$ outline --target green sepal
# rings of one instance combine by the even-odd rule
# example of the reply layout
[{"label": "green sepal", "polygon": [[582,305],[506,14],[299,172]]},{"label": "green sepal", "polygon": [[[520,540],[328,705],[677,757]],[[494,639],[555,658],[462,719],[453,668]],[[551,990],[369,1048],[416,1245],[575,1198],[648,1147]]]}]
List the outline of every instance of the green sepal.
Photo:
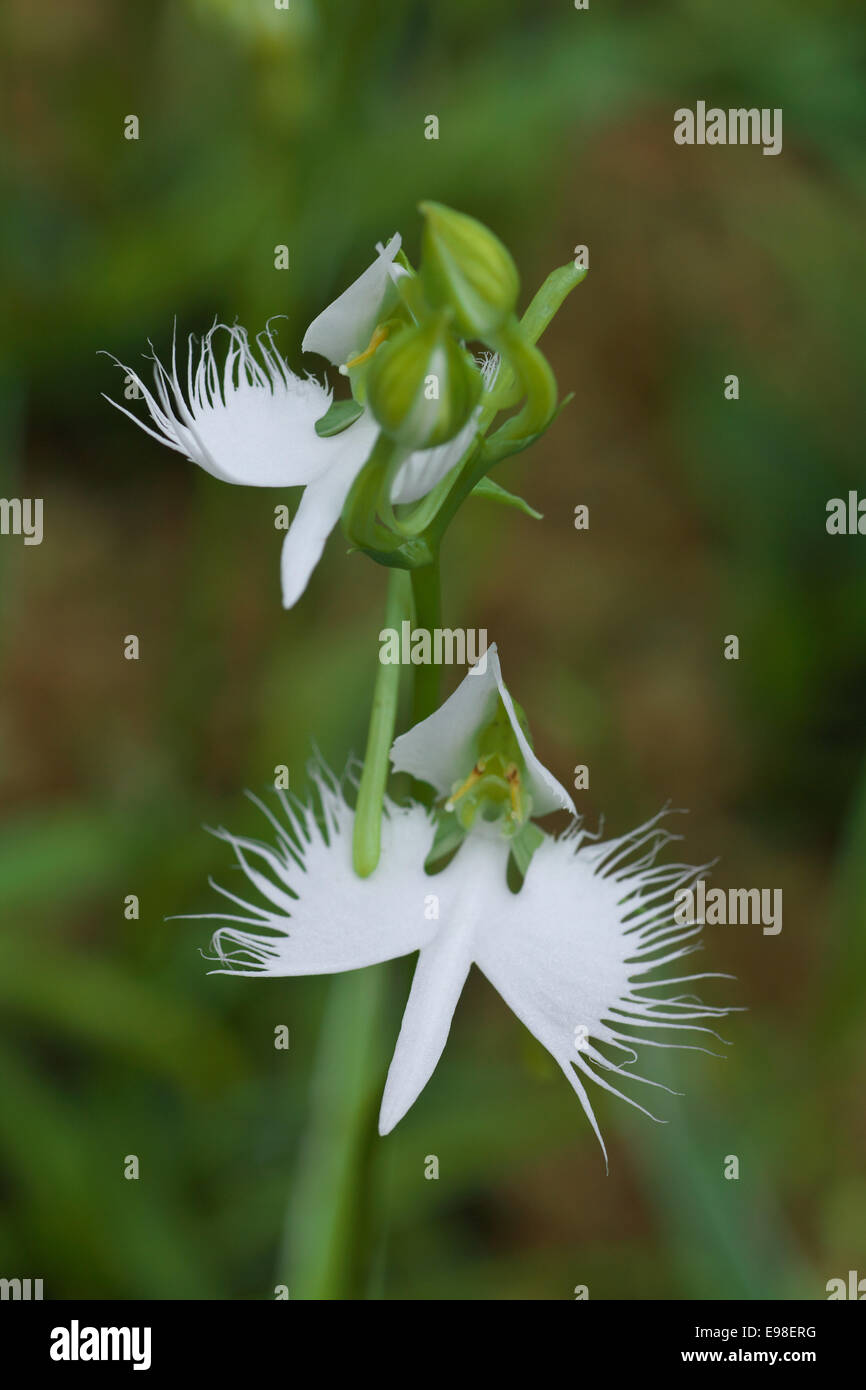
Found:
[{"label": "green sepal", "polygon": [[364,411],[364,405],[353,399],[347,399],[333,402],[326,413],[315,424],[315,433],[322,438],[331,437],[340,433],[354,423]]},{"label": "green sepal", "polygon": [[575,268],[573,263],[569,263],[551,272],[537,292],[521,318],[521,328],[531,343],[536,343],[555,315],[570,292],[581,283],[588,273],[587,268]]},{"label": "green sepal", "polygon": [[[530,343],[535,344],[548,326],[570,292],[581,283],[588,273],[586,268],[577,269],[571,262],[552,271],[536,293],[520,320],[520,328]],[[520,388],[510,367],[503,361],[500,366],[499,377],[490,395],[498,411],[507,409],[520,399]]]},{"label": "green sepal", "polygon": [[510,842],[511,855],[521,879],[524,879],[533,855],[546,838],[544,833],[531,821],[527,821]]},{"label": "green sepal", "polygon": [[509,507],[517,509],[533,519],[542,519],[542,514],[531,506],[526,500],[510,492],[488,477],[483,477],[474,487],[470,495],[496,502]]},{"label": "green sepal", "polygon": [[467,832],[453,813],[444,813],[437,821],[433,843],[424,862],[424,870],[429,873],[444,859],[455,852],[462,844]]}]

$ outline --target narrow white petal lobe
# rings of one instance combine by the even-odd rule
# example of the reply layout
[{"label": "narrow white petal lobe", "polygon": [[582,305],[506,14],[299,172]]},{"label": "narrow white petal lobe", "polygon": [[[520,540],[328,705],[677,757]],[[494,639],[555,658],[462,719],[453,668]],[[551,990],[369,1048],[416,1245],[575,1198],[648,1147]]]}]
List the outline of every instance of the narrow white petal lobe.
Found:
[{"label": "narrow white petal lobe", "polygon": [[426,891],[437,895],[440,908],[439,932],[420,953],[382,1101],[379,1122],[379,1132],[386,1135],[408,1111],[434,1072],[446,1043],[453,1015],[476,951],[476,931],[484,914],[495,916],[499,899],[508,893],[505,880],[507,854],[503,846],[476,838],[466,843],[454,861],[443,873],[425,878]]},{"label": "narrow white petal lobe", "polygon": [[339,519],[345,502],[354,481],[368,457],[376,437],[377,427],[369,414],[365,414],[355,423],[328,442],[334,446],[331,466],[325,474],[306,487],[284,541],[281,562],[281,574],[283,606],[290,609],[300,598],[321,555],[327,538]]}]

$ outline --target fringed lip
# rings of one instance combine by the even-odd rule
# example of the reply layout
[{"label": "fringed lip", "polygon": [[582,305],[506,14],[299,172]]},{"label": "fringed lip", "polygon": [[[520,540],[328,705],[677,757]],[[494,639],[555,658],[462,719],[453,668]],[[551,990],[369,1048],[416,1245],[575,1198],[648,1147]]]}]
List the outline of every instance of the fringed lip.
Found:
[{"label": "fringed lip", "polygon": [[[311,769],[313,790],[307,802],[280,791],[274,808],[254,797],[270,828],[267,840],[236,835],[221,827],[212,832],[232,848],[236,867],[250,891],[243,895],[214,884],[226,907],[193,916],[218,921],[209,956],[217,973],[279,977],[357,969],[418,951],[416,972],[383,1100],[380,1131],[387,1134],[416,1100],[439,1061],[467,973],[474,963],[555,1059],[574,1090],[608,1161],[603,1137],[584,1081],[588,1080],[657,1120],[613,1081],[671,1089],[632,1069],[642,1046],[709,1050],[694,1039],[697,1033],[721,1040],[712,1024],[732,1011],[671,990],[706,979],[731,978],[716,972],[668,975],[669,967],[696,951],[700,926],[676,924],[673,916],[676,891],[707,868],[657,862],[658,853],[677,837],[660,824],[666,810],[628,834],[605,843],[587,832],[577,817],[558,838],[547,837],[534,856],[519,894],[510,893],[505,880],[506,848],[471,835],[447,869],[431,877],[422,870],[433,827],[427,808],[386,802],[381,863],[369,880],[355,877],[351,862],[352,810],[342,783],[320,761]],[[424,911],[432,893],[438,909],[432,918]]]},{"label": "fringed lip", "polygon": [[[150,345],[154,388],[149,388],[140,374],[112,357],[142,396],[153,423],[149,425],[131,410],[106,396],[107,401],[151,436],[223,481],[241,485],[268,487],[305,485],[320,477],[335,457],[334,441],[317,436],[314,423],[329,409],[333,393],[313,376],[294,374],[275,346],[271,324],[251,342],[245,327],[215,322],[199,343],[194,334],[189,336],[185,373],[179,369],[176,330],[173,336],[170,366],[165,366]],[[216,344],[226,334],[225,355],[219,361]]]}]

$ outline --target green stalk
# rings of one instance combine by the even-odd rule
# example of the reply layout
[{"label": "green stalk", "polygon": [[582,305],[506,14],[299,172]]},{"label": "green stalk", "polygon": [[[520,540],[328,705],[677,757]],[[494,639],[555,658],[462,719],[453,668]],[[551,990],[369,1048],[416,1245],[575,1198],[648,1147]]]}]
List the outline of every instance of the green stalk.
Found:
[{"label": "green stalk", "polygon": [[[387,999],[388,976],[382,966],[339,976],[331,985],[321,1029],[313,1083],[311,1113],[303,1149],[298,1161],[290,1206],[283,1267],[288,1269],[289,1296],[309,1300],[332,1300],[364,1297],[370,1289],[370,1271],[362,1252],[369,1247],[376,1198],[372,1164],[376,1135],[376,1113],[381,1094],[385,1059],[381,1027]],[[379,859],[382,809],[396,719],[400,666],[380,664],[376,679],[365,758],[355,816],[353,847],[354,869],[363,877],[373,872]],[[431,630],[439,625],[439,578],[438,563],[411,571],[411,592],[406,570],[390,571],[384,626],[398,629],[414,603],[416,625]],[[427,717],[438,706],[439,672],[433,663],[415,668],[414,721]]]},{"label": "green stalk", "polygon": [[[380,663],[376,676],[366,749],[356,806],[353,834],[353,866],[359,877],[368,877],[376,868],[380,856],[382,811],[389,764],[389,751],[394,737],[400,677],[400,665]],[[406,571],[393,569],[389,576],[384,626],[399,631],[403,619],[408,616],[410,605]]]},{"label": "green stalk", "polygon": [[311,1110],[292,1185],[281,1270],[286,1270],[290,1297],[306,1300],[339,1300],[365,1297],[371,1274],[368,1257],[376,1198],[371,1169],[377,1134],[376,1121],[386,1053],[382,1027],[387,979],[382,966],[342,974],[330,984],[325,1012],[321,1023],[311,1093]]},{"label": "green stalk", "polygon": [[[284,1257],[291,1297],[320,1300],[364,1297],[370,1290],[370,1269],[364,1259],[375,1197],[371,1170],[376,1134],[375,1117],[385,1065],[381,1026],[387,978],[381,967],[344,974],[331,984],[318,1049],[307,1138],[297,1164]],[[389,576],[385,626],[398,629],[414,603],[414,626],[431,634],[440,624],[439,542],[454,513],[491,464],[480,439],[473,444],[453,485],[444,480],[430,497],[398,523],[390,506],[390,484],[401,459],[395,445],[381,437],[346,505],[343,522],[353,542],[374,551],[381,546],[384,563],[393,563],[393,530],[410,540],[423,535],[435,559],[410,570],[393,569]],[[556,383],[545,360],[533,344],[568,292],[582,277],[567,266],[552,274],[528,309],[521,327],[514,319],[502,329],[494,346],[504,355],[499,389],[481,412],[480,435],[514,390],[527,397],[522,411],[493,438],[523,440],[544,428],[556,406]],[[380,856],[383,803],[396,718],[401,667],[379,663],[353,829],[353,864],[363,878],[374,872]],[[413,724],[427,717],[439,707],[439,669],[432,663],[414,668]]]},{"label": "green stalk", "polygon": [[[371,1169],[376,1136],[376,1111],[381,1096],[384,1061],[382,1026],[388,979],[382,966],[343,974],[331,983],[319,1038],[305,1143],[298,1160],[288,1215],[283,1264],[288,1270],[290,1296],[314,1301],[365,1297],[370,1275],[362,1252],[367,1249],[375,1199]],[[383,802],[399,697],[400,665],[379,663],[353,829],[353,864],[360,877],[373,873],[380,855]],[[398,629],[411,610],[411,593],[406,571],[394,569],[389,574],[384,626]]]},{"label": "green stalk", "polygon": [[[410,571],[415,611],[415,630],[427,630],[430,635],[430,647],[433,651],[434,630],[440,626],[441,608],[439,558],[433,563]],[[412,724],[416,724],[434,712],[439,707],[440,674],[438,666],[433,661],[413,668],[414,674]]]}]

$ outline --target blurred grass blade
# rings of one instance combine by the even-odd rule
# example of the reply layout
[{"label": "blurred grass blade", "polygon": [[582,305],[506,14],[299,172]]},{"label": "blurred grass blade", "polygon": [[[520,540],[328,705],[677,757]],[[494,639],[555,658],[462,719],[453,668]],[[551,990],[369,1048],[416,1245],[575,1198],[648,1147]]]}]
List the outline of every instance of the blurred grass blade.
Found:
[{"label": "blurred grass blade", "polygon": [[233,1044],[220,1025],[187,998],[167,996],[164,984],[157,988],[126,975],[118,966],[103,959],[93,960],[63,949],[8,936],[0,941],[0,1001],[5,1009],[46,1026],[50,1031],[71,1034],[86,1043],[110,1049],[113,1055],[133,1060],[192,1088],[207,1087],[237,1076],[241,1066]]}]

